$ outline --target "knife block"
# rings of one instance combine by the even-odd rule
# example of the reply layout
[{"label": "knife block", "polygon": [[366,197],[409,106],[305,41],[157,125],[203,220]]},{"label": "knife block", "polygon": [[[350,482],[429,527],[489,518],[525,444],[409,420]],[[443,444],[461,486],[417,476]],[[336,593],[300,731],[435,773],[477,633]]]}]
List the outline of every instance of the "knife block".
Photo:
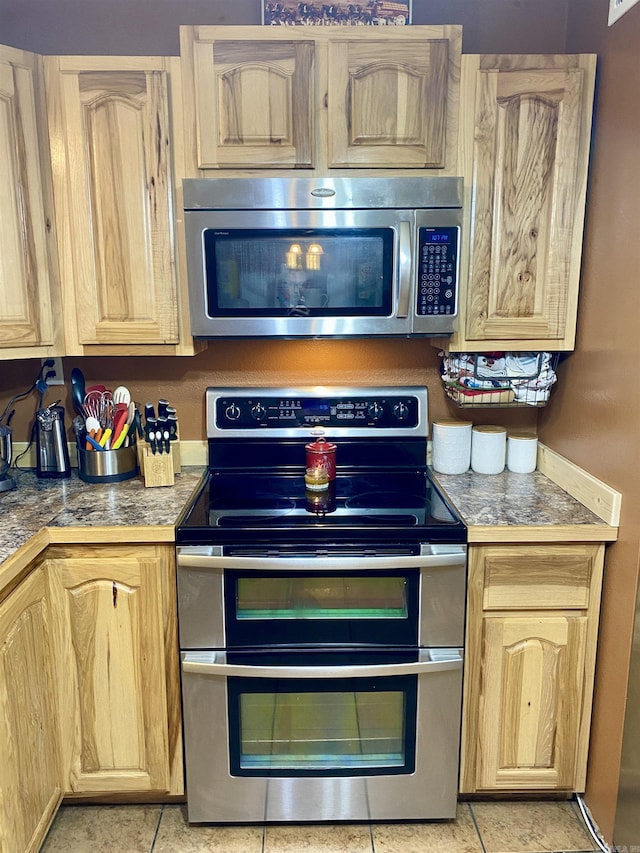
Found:
[{"label": "knife block", "polygon": [[179,473],[180,465],[179,448],[176,447],[177,441],[171,442],[170,453],[153,453],[148,442],[140,441],[138,445],[138,458],[140,471],[143,476],[145,487],[170,486],[175,484],[175,473]]}]

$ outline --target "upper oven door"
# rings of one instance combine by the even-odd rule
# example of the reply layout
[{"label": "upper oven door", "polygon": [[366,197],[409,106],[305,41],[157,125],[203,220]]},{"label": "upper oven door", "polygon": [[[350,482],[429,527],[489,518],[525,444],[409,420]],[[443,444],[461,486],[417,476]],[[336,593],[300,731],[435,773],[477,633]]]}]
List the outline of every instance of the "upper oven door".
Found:
[{"label": "upper oven door", "polygon": [[463,646],[466,579],[466,547],[462,545],[422,545],[419,554],[407,549],[378,550],[375,555],[354,548],[352,554],[327,555],[323,550],[295,548],[295,554],[266,555],[255,549],[242,548],[241,553],[223,553],[220,548],[194,546],[178,548],[178,598],[181,649],[243,648],[273,646],[338,646],[363,645],[395,647],[448,647]]},{"label": "upper oven door", "polygon": [[241,210],[231,211],[189,210],[185,211],[191,327],[194,337],[333,336],[410,335],[416,299],[413,270],[415,215],[413,210],[327,210]]}]

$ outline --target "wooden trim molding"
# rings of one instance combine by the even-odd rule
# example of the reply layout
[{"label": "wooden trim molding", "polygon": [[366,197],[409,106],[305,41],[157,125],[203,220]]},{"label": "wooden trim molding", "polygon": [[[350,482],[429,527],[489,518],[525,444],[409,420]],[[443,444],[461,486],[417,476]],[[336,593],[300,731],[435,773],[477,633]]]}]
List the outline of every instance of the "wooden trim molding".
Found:
[{"label": "wooden trim molding", "polygon": [[586,471],[543,444],[539,443],[538,447],[537,466],[538,470],[569,494],[614,528],[619,526],[622,497],[620,493],[593,476]]}]

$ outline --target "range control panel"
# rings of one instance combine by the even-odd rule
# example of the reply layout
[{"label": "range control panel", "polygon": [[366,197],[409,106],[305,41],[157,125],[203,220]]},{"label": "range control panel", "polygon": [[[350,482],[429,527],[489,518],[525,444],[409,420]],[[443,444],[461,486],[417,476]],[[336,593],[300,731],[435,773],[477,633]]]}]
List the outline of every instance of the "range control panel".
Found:
[{"label": "range control panel", "polygon": [[281,393],[275,390],[253,389],[237,390],[207,389],[207,431],[209,437],[254,434],[258,431],[272,435],[295,434],[296,430],[307,435],[313,428],[321,428],[332,434],[340,433],[358,435],[377,433],[412,434],[426,429],[426,388],[417,388],[415,393],[406,393],[414,389],[389,390],[381,393],[362,390],[337,394],[330,389],[324,395],[318,388],[286,389]]},{"label": "range control panel", "polygon": [[418,239],[418,277],[416,301],[416,313],[421,316],[432,315],[455,315],[457,311],[458,243],[459,227],[420,227]]}]

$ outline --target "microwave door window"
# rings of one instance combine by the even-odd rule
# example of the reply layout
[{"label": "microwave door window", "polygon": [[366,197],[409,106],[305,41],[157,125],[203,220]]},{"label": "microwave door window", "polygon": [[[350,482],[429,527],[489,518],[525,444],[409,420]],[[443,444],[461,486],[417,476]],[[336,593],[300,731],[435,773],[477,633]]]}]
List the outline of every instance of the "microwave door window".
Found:
[{"label": "microwave door window", "polygon": [[390,316],[392,307],[394,234],[392,228],[370,228],[366,229],[296,229],[280,230],[258,229],[208,230],[204,232],[207,286],[207,314],[212,317],[322,316]]}]

